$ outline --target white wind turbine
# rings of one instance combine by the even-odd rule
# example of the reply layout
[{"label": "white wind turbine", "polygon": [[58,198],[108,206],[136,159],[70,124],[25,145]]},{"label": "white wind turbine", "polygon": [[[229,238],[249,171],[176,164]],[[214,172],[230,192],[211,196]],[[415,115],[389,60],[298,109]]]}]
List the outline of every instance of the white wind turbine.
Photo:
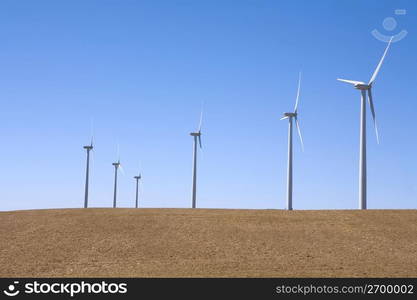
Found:
[{"label": "white wind turbine", "polygon": [[202,148],[201,139],[201,130],[203,114],[203,110],[201,110],[200,119],[199,123],[198,130],[195,132],[190,133],[191,136],[193,136],[193,161],[192,182],[192,208],[196,208],[196,200],[197,170],[197,139],[200,149]]},{"label": "white wind turbine", "polygon": [[303,151],[304,149],[303,141],[299,124],[298,119],[298,106],[300,93],[301,77],[301,71],[299,74],[298,86],[295,104],[294,112],[290,112],[284,113],[284,117],[279,120],[289,119],[288,136],[288,156],[287,179],[287,210],[293,210],[292,203],[293,181],[293,141],[292,134],[293,120],[294,118]]},{"label": "white wind turbine", "polygon": [[118,177],[118,171],[119,167],[123,175],[124,172],[122,166],[120,162],[120,155],[119,145],[117,146],[118,160],[118,161],[111,164],[113,165],[115,169],[114,178],[114,191],[113,204],[113,208],[116,208],[117,199],[117,195]]},{"label": "white wind turbine", "polygon": [[89,189],[89,181],[90,163],[90,151],[93,150],[94,146],[93,145],[93,138],[92,136],[90,145],[83,146],[84,149],[86,149],[87,156],[86,165],[86,169],[85,188],[84,207],[84,208],[88,208]]},{"label": "white wind turbine", "polygon": [[[142,178],[142,175],[139,171],[139,174],[133,177],[135,179],[136,185],[135,202],[135,208],[138,208],[139,206],[139,187],[141,182],[140,182]],[[142,170],[141,163],[139,163],[139,170]]]},{"label": "white wind turbine", "polygon": [[87,156],[86,163],[86,168],[85,187],[84,208],[88,208],[89,190],[89,184],[90,164],[90,153],[94,148],[93,144],[94,142],[94,134],[93,125],[93,121],[91,118],[90,124],[91,140],[90,145],[83,146],[83,147],[86,151]]},{"label": "white wind turbine", "polygon": [[142,177],[141,173],[138,173],[140,174],[133,177],[134,178],[136,182],[136,186],[135,201],[135,208],[138,208],[138,204],[139,190],[139,181]]},{"label": "white wind turbine", "polygon": [[379,136],[377,128],[376,117],[372,95],[372,86],[375,80],[380,69],[393,39],[392,36],[371,78],[368,83],[358,81],[341,79],[337,79],[337,80],[351,84],[357,89],[361,91],[361,106],[360,133],[360,147],[359,170],[359,209],[367,209],[367,173],[366,150],[366,91],[368,91],[368,100],[372,116],[376,134],[377,142],[379,145]]}]

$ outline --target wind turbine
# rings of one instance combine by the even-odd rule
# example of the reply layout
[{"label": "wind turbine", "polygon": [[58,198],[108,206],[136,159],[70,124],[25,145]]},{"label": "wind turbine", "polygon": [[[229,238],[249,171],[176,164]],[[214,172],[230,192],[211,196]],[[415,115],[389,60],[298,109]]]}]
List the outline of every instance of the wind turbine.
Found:
[{"label": "wind turbine", "polygon": [[85,195],[84,204],[84,208],[87,208],[88,206],[89,187],[89,172],[90,156],[90,152],[93,148],[93,139],[92,137],[90,145],[85,146],[82,148],[86,149],[87,156],[86,165],[86,172],[85,191]]},{"label": "wind turbine", "polygon": [[139,180],[141,179],[141,175],[140,172],[138,176],[134,176],[134,178],[136,181],[136,192],[135,203],[135,207],[138,208],[138,202],[139,186]]},{"label": "wind turbine", "polygon": [[90,151],[93,150],[94,133],[93,126],[93,120],[91,117],[90,122],[90,128],[91,140],[90,145],[85,146],[82,148],[86,149],[87,156],[86,165],[86,176],[85,187],[85,191],[84,208],[87,208],[88,206],[89,186],[89,177],[90,157]]},{"label": "wind turbine", "polygon": [[196,208],[196,193],[197,173],[197,139],[200,149],[202,148],[201,139],[201,130],[203,114],[203,110],[201,110],[200,119],[198,129],[196,132],[191,132],[190,135],[193,136],[193,163],[192,184],[192,208]]},{"label": "wind turbine", "polygon": [[113,204],[113,208],[116,208],[117,192],[117,183],[118,173],[118,169],[120,166],[120,160],[119,160],[116,162],[112,163],[112,164],[115,168],[114,186],[114,191]]},{"label": "wind turbine", "polygon": [[287,178],[287,209],[292,210],[292,203],[293,181],[293,140],[292,135],[293,121],[294,118],[303,151],[304,149],[303,141],[298,120],[298,105],[300,93],[301,75],[301,71],[299,74],[298,86],[295,105],[294,112],[290,112],[284,113],[284,117],[279,120],[289,119],[288,136],[288,155]]},{"label": "wind turbine", "polygon": [[118,145],[118,157],[119,157],[117,162],[112,163],[115,169],[114,186],[114,191],[113,204],[113,208],[116,208],[117,194],[117,189],[118,169],[120,168],[123,173],[123,169],[120,162],[119,147]]},{"label": "wind turbine", "polygon": [[361,91],[361,106],[360,133],[360,147],[359,170],[359,209],[367,209],[367,173],[366,150],[366,91],[368,91],[368,101],[372,115],[376,136],[377,142],[379,145],[379,137],[376,120],[376,116],[374,106],[372,95],[372,87],[384,60],[393,39],[392,36],[371,78],[368,83],[358,81],[342,79],[337,79],[337,80],[351,84],[357,89]]}]

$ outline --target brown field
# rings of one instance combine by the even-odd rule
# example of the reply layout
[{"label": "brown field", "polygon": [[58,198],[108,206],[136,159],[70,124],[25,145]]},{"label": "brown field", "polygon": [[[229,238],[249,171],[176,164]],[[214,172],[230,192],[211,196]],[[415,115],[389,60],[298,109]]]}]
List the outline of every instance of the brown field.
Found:
[{"label": "brown field", "polygon": [[0,277],[209,277],[417,277],[417,210],[319,211],[247,210],[182,209],[65,209],[59,210],[43,210],[0,212]]}]

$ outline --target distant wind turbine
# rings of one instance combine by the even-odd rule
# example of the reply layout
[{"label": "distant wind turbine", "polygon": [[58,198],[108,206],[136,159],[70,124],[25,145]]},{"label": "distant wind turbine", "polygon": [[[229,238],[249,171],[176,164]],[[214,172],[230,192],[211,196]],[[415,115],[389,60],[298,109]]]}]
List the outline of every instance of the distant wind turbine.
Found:
[{"label": "distant wind turbine", "polygon": [[197,170],[197,139],[200,149],[202,148],[201,139],[201,130],[203,115],[203,110],[201,110],[200,117],[199,125],[197,131],[195,132],[190,133],[191,136],[193,136],[193,163],[192,184],[192,208],[196,208],[196,200]]},{"label": "distant wind turbine", "polygon": [[85,191],[84,208],[86,208],[88,207],[89,187],[89,178],[90,158],[90,151],[93,150],[94,133],[93,128],[93,119],[91,119],[90,122],[90,126],[91,140],[90,145],[85,146],[82,148],[86,149],[87,156],[86,165],[86,176],[85,187]]},{"label": "distant wind turbine", "polygon": [[360,147],[359,170],[359,209],[367,209],[367,173],[366,150],[366,91],[368,91],[368,101],[372,115],[375,130],[376,134],[377,143],[379,144],[379,137],[376,120],[376,116],[374,106],[372,95],[372,86],[379,72],[388,50],[394,37],[391,38],[371,78],[367,84],[364,82],[351,80],[341,79],[337,79],[337,80],[351,84],[357,89],[361,91],[361,103],[360,136]]},{"label": "distant wind turbine", "polygon": [[115,169],[114,186],[114,191],[113,204],[113,208],[116,208],[117,198],[117,193],[118,173],[118,169],[120,168],[123,174],[123,169],[120,162],[119,147],[118,145],[118,157],[119,157],[117,162],[112,163]]},{"label": "distant wind turbine", "polygon": [[90,152],[93,148],[93,139],[92,137],[90,145],[85,146],[82,148],[86,149],[87,156],[86,165],[86,172],[85,191],[85,195],[84,204],[84,208],[87,208],[88,206],[89,188],[89,176],[90,158]]},{"label": "distant wind turbine", "polygon": [[113,208],[116,208],[117,194],[117,185],[118,173],[118,169],[120,166],[120,160],[116,161],[118,162],[112,163],[112,164],[115,168],[114,186],[114,191],[113,204]]},{"label": "distant wind turbine", "polygon": [[303,141],[298,120],[298,106],[300,93],[301,77],[301,73],[300,71],[299,76],[297,94],[295,103],[294,112],[290,112],[284,113],[284,117],[279,120],[289,119],[288,136],[288,156],[287,179],[287,210],[293,210],[292,204],[293,182],[293,141],[292,134],[293,120],[294,118],[300,140],[303,151],[304,149]]},{"label": "distant wind turbine", "polygon": [[135,203],[135,207],[138,208],[138,203],[139,187],[139,181],[141,178],[141,174],[137,175],[139,176],[134,176],[134,178],[136,181],[136,192]]}]

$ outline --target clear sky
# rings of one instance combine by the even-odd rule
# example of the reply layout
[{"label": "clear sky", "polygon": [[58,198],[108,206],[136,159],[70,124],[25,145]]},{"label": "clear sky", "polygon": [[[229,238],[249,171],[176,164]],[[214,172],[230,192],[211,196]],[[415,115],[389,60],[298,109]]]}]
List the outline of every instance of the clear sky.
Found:
[{"label": "clear sky", "polygon": [[[299,70],[303,72],[299,114],[305,145],[303,153],[298,140],[294,140],[294,209],[353,209],[358,205],[359,92],[346,84],[336,81],[337,77],[368,81],[386,45],[371,34],[374,29],[385,35],[395,35],[406,29],[407,36],[392,45],[373,90],[382,144],[377,146],[372,124],[368,122],[368,208],[417,208],[417,119],[416,1],[354,1],[192,0],[123,1],[117,0],[28,1],[2,0],[0,5],[0,125],[2,169],[0,177],[0,210],[70,207],[83,206],[86,155],[82,146],[89,143],[91,117],[94,121],[95,149],[91,173],[90,205],[94,207],[111,207],[113,191],[113,163],[117,158],[117,143],[126,174],[119,177],[119,205],[126,208],[134,205],[134,175],[140,171],[143,175],[143,188],[139,204],[144,207],[189,207],[191,203],[192,132],[197,127],[201,103],[205,103],[203,130],[203,151],[199,153],[198,188],[198,208],[285,208],[287,138],[287,122],[279,120],[283,112],[293,109]],[[395,9],[406,9],[406,14],[396,15]]]}]

